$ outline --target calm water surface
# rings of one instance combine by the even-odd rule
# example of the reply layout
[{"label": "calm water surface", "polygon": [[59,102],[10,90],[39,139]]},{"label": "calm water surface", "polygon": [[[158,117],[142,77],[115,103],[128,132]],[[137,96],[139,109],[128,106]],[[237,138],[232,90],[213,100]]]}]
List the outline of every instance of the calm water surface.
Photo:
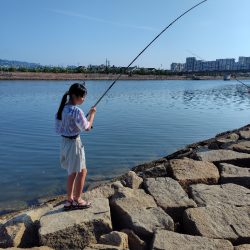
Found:
[{"label": "calm water surface", "polygon": [[[86,157],[88,171],[87,184],[100,180],[109,179],[126,171],[135,165],[164,156],[190,143],[212,137],[217,133],[242,126],[249,123],[250,96],[244,87],[232,81],[119,81],[99,105],[97,111],[94,128],[90,133],[86,132],[81,135],[82,140],[85,145]],[[54,133],[54,115],[57,110],[63,93],[67,90],[72,82],[66,81],[0,81],[0,184],[0,210],[18,208],[34,203],[39,198],[64,193],[65,189],[66,171],[59,166],[59,155],[60,137]],[[110,83],[109,81],[87,81],[88,95],[86,101],[81,107],[86,113],[96,100],[100,96]],[[249,80],[244,82],[250,84]]]}]

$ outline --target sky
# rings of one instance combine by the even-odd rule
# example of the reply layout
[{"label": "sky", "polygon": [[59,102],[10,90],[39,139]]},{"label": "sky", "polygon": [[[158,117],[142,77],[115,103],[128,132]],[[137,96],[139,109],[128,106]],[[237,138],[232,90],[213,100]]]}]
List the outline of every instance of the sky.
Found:
[{"label": "sky", "polygon": [[[201,0],[192,0],[107,0],[75,0],[71,1],[61,0],[0,0],[0,58],[3,59],[33,62],[45,65],[57,65],[61,66],[74,65],[95,65],[104,64],[107,57],[111,65],[126,66],[157,34],[180,14]],[[163,34],[134,64],[136,66],[162,68],[170,68],[171,62],[184,62],[186,57],[197,55],[205,60],[214,60],[218,58],[238,58],[238,56],[250,56],[250,17],[249,13],[250,7],[250,0],[209,0],[186,15]]]}]

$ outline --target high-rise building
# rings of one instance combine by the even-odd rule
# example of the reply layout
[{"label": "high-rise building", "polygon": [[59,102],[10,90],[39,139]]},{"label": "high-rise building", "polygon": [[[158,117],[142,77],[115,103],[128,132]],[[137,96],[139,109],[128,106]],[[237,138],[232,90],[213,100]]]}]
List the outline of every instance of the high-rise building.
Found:
[{"label": "high-rise building", "polygon": [[183,63],[172,63],[171,66],[171,70],[176,72],[179,71],[179,72],[184,71],[190,72],[207,71],[225,71],[246,70],[250,70],[250,57],[246,57],[240,56],[238,62],[236,62],[234,58],[218,59],[214,61],[206,61],[198,60],[197,61],[195,57],[187,57],[186,59],[186,63],[182,64]]}]

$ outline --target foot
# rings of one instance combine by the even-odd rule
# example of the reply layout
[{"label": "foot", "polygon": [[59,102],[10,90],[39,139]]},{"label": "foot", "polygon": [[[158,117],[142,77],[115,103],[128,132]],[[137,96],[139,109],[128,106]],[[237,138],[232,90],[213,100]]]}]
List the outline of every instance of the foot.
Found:
[{"label": "foot", "polygon": [[91,202],[90,201],[86,201],[81,198],[80,198],[76,200],[73,200],[77,203],[76,207],[77,205],[77,208],[81,209],[88,208],[91,206]]},{"label": "foot", "polygon": [[66,200],[64,206],[64,210],[70,210],[73,206],[73,200]]}]

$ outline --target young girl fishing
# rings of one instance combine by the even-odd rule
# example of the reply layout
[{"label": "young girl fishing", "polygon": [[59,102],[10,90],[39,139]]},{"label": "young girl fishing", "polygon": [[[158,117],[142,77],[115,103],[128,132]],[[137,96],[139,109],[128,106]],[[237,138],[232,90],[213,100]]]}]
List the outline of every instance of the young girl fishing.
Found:
[{"label": "young girl fishing", "polygon": [[83,84],[74,83],[63,96],[57,113],[55,119],[57,133],[62,136],[60,155],[60,159],[61,167],[66,169],[68,174],[67,181],[67,199],[64,205],[64,210],[75,209],[81,209],[91,207],[91,202],[83,200],[81,196],[84,185],[87,172],[85,157],[84,147],[81,141],[80,132],[85,131],[90,131],[93,123],[96,111],[96,107],[92,107],[89,112],[89,118],[87,119],[81,109],[76,105],[81,105],[84,101],[87,94],[87,90]]}]

